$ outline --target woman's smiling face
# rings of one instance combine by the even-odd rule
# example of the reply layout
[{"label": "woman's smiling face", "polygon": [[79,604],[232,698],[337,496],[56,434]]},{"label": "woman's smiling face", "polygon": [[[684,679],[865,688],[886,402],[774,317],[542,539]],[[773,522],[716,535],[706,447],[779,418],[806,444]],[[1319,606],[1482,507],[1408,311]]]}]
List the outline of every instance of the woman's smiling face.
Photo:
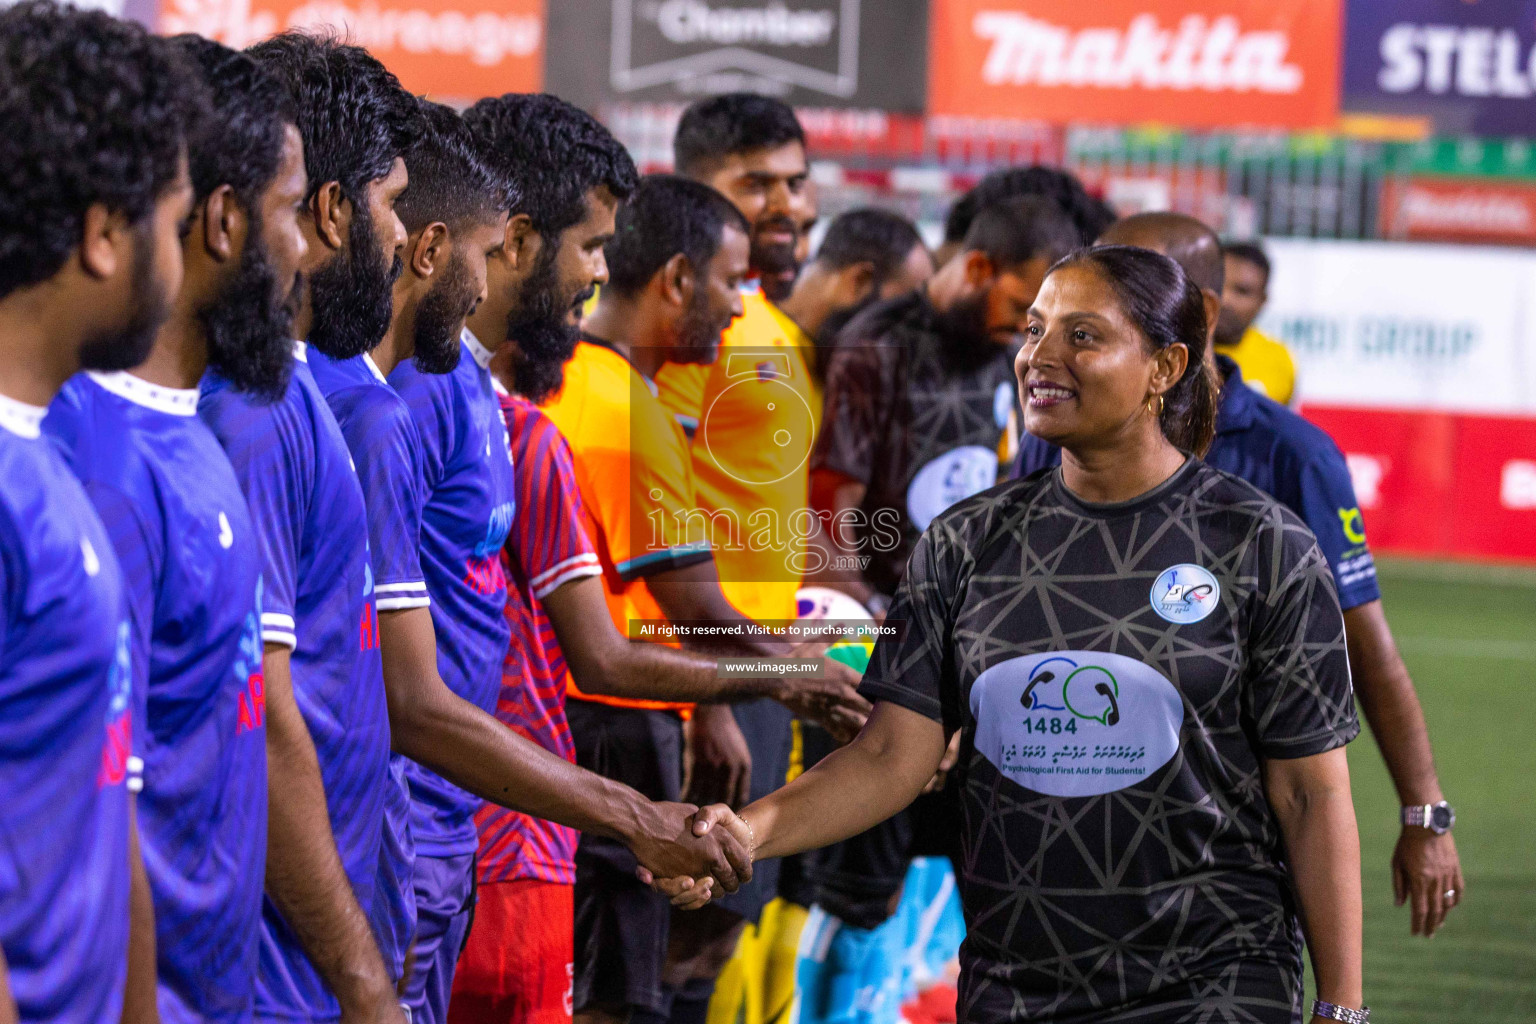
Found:
[{"label": "woman's smiling face", "polygon": [[1143,333],[1126,314],[1113,287],[1100,270],[1088,264],[1072,264],[1056,270],[1046,278],[1029,313],[1023,345],[1015,363],[1026,430],[1064,448],[1097,447],[1151,419],[1149,397],[1163,391],[1182,376],[1189,352],[1181,343],[1156,351]]}]

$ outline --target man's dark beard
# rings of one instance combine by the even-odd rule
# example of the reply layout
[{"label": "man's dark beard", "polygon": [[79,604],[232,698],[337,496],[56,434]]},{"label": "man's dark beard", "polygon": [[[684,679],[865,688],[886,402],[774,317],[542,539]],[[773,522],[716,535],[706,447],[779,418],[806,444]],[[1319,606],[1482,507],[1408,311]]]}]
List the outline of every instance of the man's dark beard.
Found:
[{"label": "man's dark beard", "polygon": [[860,313],[874,304],[878,299],[877,293],[873,291],[865,299],[853,305],[835,310],[828,314],[812,340],[814,348],[812,366],[818,377],[822,376],[831,353],[836,348],[838,340],[844,329]]},{"label": "man's dark beard", "polygon": [[297,273],[284,291],[260,234],[261,224],[253,212],[246,247],[236,268],[213,302],[197,311],[207,342],[208,367],[230,382],[235,389],[252,395],[265,404],[275,401],[285,393],[291,376],[293,340],[292,327],[302,295],[302,279]]},{"label": "man's dark beard", "polygon": [[703,287],[696,287],[690,306],[683,314],[677,326],[678,347],[697,357],[687,361],[702,364],[712,364],[718,357],[724,327],[729,325],[711,317],[708,305],[708,297]]},{"label": "man's dark beard", "polygon": [[[798,228],[793,220],[783,215],[768,215],[760,218],[753,226],[750,239],[749,262],[752,269],[762,278],[777,277],[781,275],[789,275],[799,267],[794,255]],[[790,240],[787,244],[761,242],[762,235],[769,230],[789,232]],[[791,288],[794,280],[791,276],[789,280]]]},{"label": "man's dark beard", "polygon": [[765,297],[775,304],[782,304],[793,292],[800,268],[797,262],[790,271],[776,274],[766,273],[760,276],[759,281],[761,289]]},{"label": "man's dark beard", "polygon": [[403,270],[403,261],[396,255],[392,267],[382,255],[373,217],[362,201],[353,201],[354,212],[347,247],[324,267],[313,272],[310,279],[313,320],[308,343],[332,359],[341,360],[359,356],[377,346],[389,328],[392,314],[392,285]]},{"label": "man's dark beard", "polygon": [[839,336],[847,325],[859,314],[879,300],[876,293],[871,292],[866,298],[852,305],[834,310],[827,315],[813,340],[818,348],[830,350],[835,347]]},{"label": "man's dark beard", "polygon": [[946,310],[935,312],[936,325],[945,339],[944,354],[955,366],[964,368],[982,366],[1006,349],[994,342],[987,331],[986,316],[986,293],[970,298],[957,301]]},{"label": "man's dark beard", "polygon": [[455,251],[450,257],[440,279],[434,283],[418,304],[414,327],[414,361],[419,371],[430,374],[444,374],[453,371],[459,365],[461,329],[465,318],[474,308],[476,295],[465,260]]},{"label": "man's dark beard", "polygon": [[127,322],[117,330],[102,334],[83,343],[79,351],[81,367],[88,370],[107,371],[127,370],[143,363],[150,355],[158,332],[171,312],[171,298],[153,275],[153,243],[148,221],[135,231],[134,252],[130,269],[131,309]]},{"label": "man's dark beard", "polygon": [[1229,346],[1237,344],[1246,330],[1246,325],[1242,325],[1239,315],[1223,307],[1218,317],[1214,340],[1215,345]]},{"label": "man's dark beard", "polygon": [[595,288],[589,287],[576,296],[562,295],[555,260],[559,245],[557,238],[542,248],[523,290],[521,300],[509,319],[509,336],[517,346],[519,357],[514,362],[514,384],[517,392],[537,405],[563,385],[564,365],[573,355],[579,335],[576,313],[595,292]]}]

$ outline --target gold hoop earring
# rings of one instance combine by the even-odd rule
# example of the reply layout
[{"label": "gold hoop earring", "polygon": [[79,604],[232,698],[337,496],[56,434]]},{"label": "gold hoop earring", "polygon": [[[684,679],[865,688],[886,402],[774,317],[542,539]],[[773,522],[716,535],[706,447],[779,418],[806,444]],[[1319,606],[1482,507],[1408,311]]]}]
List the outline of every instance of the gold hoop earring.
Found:
[{"label": "gold hoop earring", "polygon": [[[1153,414],[1155,418],[1160,418],[1165,408],[1165,400],[1163,394],[1156,394],[1148,399],[1146,403],[1149,412]],[[1157,406],[1155,411],[1152,410],[1152,403],[1155,398]]]}]

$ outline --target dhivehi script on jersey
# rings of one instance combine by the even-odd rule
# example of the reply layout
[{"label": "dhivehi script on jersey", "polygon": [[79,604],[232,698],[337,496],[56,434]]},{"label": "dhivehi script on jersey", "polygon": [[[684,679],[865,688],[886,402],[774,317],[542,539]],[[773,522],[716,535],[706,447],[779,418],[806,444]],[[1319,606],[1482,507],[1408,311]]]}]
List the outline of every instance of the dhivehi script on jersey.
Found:
[{"label": "dhivehi script on jersey", "polygon": [[979,674],[970,691],[969,704],[976,722],[975,748],[1008,779],[1030,790],[1054,796],[1073,797],[1099,795],[1120,790],[1140,782],[1169,762],[1177,751],[1184,712],[1180,694],[1166,677],[1145,663],[1116,654],[1073,650],[1022,656],[994,665]]}]

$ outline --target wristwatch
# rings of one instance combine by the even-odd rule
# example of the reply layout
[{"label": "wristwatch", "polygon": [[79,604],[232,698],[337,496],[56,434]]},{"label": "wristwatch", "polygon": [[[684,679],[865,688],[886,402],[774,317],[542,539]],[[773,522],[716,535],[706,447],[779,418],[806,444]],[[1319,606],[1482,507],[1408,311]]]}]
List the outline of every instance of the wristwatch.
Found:
[{"label": "wristwatch", "polygon": [[1401,811],[1402,824],[1427,828],[1437,835],[1442,835],[1450,831],[1455,824],[1456,816],[1453,808],[1448,802],[1443,801],[1433,804],[1404,806]]}]

